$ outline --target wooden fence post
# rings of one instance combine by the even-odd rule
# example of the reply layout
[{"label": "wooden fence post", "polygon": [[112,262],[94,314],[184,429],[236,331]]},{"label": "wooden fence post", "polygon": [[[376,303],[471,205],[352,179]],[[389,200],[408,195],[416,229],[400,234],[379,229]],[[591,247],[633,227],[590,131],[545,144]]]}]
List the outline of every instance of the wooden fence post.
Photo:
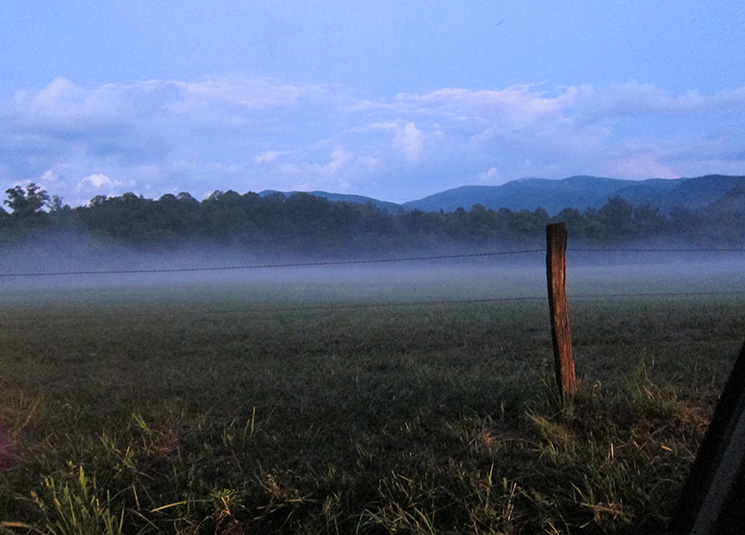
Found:
[{"label": "wooden fence post", "polygon": [[546,263],[547,267],[547,282],[556,378],[561,396],[576,394],[578,388],[572,344],[566,293],[566,261],[567,233],[564,223],[548,224],[546,229],[547,247]]},{"label": "wooden fence post", "polygon": [[705,434],[672,518],[670,530],[671,535],[722,535],[738,533],[745,533],[745,343],[721,394],[711,421]]}]

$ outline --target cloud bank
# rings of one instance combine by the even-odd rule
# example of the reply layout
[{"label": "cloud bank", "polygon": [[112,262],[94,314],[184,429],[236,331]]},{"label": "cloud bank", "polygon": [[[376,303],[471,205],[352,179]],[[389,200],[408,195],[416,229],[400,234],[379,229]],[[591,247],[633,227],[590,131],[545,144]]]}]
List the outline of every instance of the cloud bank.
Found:
[{"label": "cloud bank", "polygon": [[33,180],[72,205],[84,204],[97,195],[117,195],[129,191],[152,197],[186,190],[200,199],[215,190],[260,191],[264,189],[319,190],[367,195],[386,200],[407,201],[463,184],[497,184],[527,176],[555,178],[579,174],[634,178],[695,176],[708,173],[745,174],[745,86],[705,96],[693,91],[675,96],[649,84],[633,82],[597,87],[590,85],[550,88],[535,83],[490,90],[446,88],[422,94],[406,93],[387,99],[370,99],[345,85],[302,86],[261,79],[222,78],[194,82],[155,80],[86,88],[60,77],[41,89],[25,90],[0,103],[0,182],[4,189]]}]

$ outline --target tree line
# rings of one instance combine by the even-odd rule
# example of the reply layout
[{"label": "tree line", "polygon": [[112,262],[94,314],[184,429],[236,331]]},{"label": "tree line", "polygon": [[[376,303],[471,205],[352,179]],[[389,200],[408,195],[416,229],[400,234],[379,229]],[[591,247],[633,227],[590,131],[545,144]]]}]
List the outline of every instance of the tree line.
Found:
[{"label": "tree line", "polygon": [[740,247],[745,245],[745,189],[731,191],[726,197],[702,210],[676,208],[666,214],[650,206],[634,206],[621,197],[613,197],[599,209],[591,208],[581,211],[569,207],[552,217],[543,209],[514,211],[504,208],[495,211],[476,204],[469,210],[460,208],[453,212],[433,212],[411,211],[392,214],[372,205],[332,201],[305,193],[259,195],[252,192],[216,191],[200,202],[188,193],[166,194],[156,200],[131,193],[110,197],[101,195],[93,198],[87,205],[72,208],[33,183],[6,190],[7,198],[3,203],[8,209],[0,208],[0,242],[6,244],[24,242],[56,233],[78,233],[138,249],[165,251],[188,246],[226,246],[257,254],[300,254],[319,257],[340,256],[361,258],[412,253],[472,252],[544,246],[547,223],[565,221],[571,242],[589,245],[618,245],[643,242],[647,244],[676,244],[697,247]]}]

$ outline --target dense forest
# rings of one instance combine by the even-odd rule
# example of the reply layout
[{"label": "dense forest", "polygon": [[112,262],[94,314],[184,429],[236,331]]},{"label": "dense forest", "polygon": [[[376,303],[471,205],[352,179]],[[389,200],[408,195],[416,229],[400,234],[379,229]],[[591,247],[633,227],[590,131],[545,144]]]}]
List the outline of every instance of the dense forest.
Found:
[{"label": "dense forest", "polygon": [[610,198],[602,208],[579,211],[568,207],[552,217],[543,209],[514,211],[506,209],[493,210],[477,205],[468,211],[461,208],[453,212],[433,212],[411,211],[393,214],[370,205],[331,201],[305,193],[288,196],[279,193],[263,196],[250,192],[216,191],[201,202],[187,193],[167,194],[155,200],[129,193],[114,197],[96,196],[85,206],[72,208],[34,184],[8,189],[4,208],[0,208],[0,243],[7,245],[25,243],[58,234],[82,235],[140,250],[164,251],[182,248],[218,245],[256,254],[271,255],[301,254],[310,257],[374,258],[383,255],[492,251],[543,246],[546,225],[551,222],[566,222],[571,242],[591,246],[605,246],[635,243],[724,248],[745,246],[745,188],[733,189],[723,198],[701,211],[676,208],[667,213],[648,206],[634,206],[620,197]]}]

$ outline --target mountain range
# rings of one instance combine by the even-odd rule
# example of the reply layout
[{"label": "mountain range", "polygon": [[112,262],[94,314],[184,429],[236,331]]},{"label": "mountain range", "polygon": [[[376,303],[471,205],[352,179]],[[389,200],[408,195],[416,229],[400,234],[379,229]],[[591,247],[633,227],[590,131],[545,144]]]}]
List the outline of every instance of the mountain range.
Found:
[{"label": "mountain range", "polygon": [[[610,198],[618,196],[636,206],[648,205],[666,213],[676,207],[700,209],[721,200],[734,189],[745,188],[745,176],[706,175],[692,178],[632,180],[587,176],[575,176],[562,179],[524,178],[496,186],[463,186],[441,192],[418,200],[397,204],[357,195],[349,195],[316,191],[308,193],[337,202],[370,203],[386,211],[393,213],[410,210],[451,212],[461,208],[469,210],[476,204],[495,210],[506,208],[514,211],[544,209],[552,216],[566,208],[573,208],[580,211],[604,206]],[[280,192],[269,190],[259,193],[263,196],[279,193],[288,196],[295,192]]]}]

